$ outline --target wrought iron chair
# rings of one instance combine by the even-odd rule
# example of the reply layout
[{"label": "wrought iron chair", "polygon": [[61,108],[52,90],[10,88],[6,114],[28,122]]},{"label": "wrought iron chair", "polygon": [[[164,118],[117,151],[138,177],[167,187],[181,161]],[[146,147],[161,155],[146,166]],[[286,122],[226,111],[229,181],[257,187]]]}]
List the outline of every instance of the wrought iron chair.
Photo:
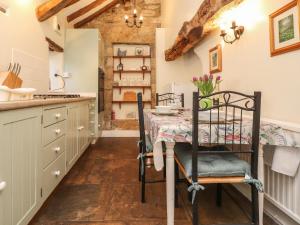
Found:
[{"label": "wrought iron chair", "polygon": [[139,151],[138,160],[139,158],[139,173],[138,171],[139,180],[141,183],[141,202],[144,203],[146,202],[145,195],[145,191],[146,183],[152,183],[165,182],[165,180],[155,180],[149,181],[151,180],[146,180],[146,160],[150,158],[153,158],[153,147],[151,143],[150,137],[145,133],[144,118],[143,108],[142,93],[138,93],[137,96],[138,107],[139,123],[139,128],[140,138],[138,143]]},{"label": "wrought iron chair", "polygon": [[[198,205],[199,201],[199,191],[204,189],[204,184],[217,184],[217,205],[221,207],[222,195],[222,183],[246,183],[251,185],[252,205],[252,225],[259,225],[258,191],[262,191],[262,184],[257,178],[260,123],[261,93],[256,91],[253,96],[231,91],[224,91],[205,96],[199,96],[198,92],[193,92],[193,111],[192,144],[188,147],[182,148],[182,145],[175,145],[175,202],[178,202],[178,190],[176,186],[179,180],[179,170],[190,184],[188,190],[192,195],[192,205],[193,225],[199,225]],[[219,96],[221,101],[219,105],[209,107],[202,104],[203,108],[199,107],[199,102],[206,98],[211,98],[215,96]],[[205,112],[208,120],[199,119]],[[250,130],[250,135],[248,131],[245,140],[243,133]],[[201,136],[197,136],[201,130]],[[201,129],[198,128],[201,124]]]},{"label": "wrought iron chair", "polygon": [[161,104],[163,105],[167,105],[172,103],[176,103],[176,101],[179,101],[181,103],[181,107],[184,107],[184,94],[167,93],[161,94],[156,93],[156,104],[157,106]]}]

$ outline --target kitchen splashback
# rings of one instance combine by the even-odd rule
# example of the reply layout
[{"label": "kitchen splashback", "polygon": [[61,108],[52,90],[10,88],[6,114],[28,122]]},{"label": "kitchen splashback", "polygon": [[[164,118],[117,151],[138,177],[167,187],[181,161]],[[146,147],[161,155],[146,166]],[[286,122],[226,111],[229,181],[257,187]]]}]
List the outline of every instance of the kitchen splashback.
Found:
[{"label": "kitchen splashback", "polygon": [[22,68],[21,70],[20,77],[23,81],[23,83],[22,87],[31,88],[36,88],[38,93],[47,92],[49,89],[49,66],[48,61],[46,61],[38,57],[36,57],[25,52],[21,50],[16,49],[12,49],[12,61],[20,64]]}]

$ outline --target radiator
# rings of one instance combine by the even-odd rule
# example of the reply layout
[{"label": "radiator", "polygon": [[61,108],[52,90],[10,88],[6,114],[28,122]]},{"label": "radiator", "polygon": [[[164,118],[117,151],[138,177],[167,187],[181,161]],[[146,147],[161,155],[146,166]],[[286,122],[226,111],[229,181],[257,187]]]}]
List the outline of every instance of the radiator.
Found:
[{"label": "radiator", "polygon": [[273,171],[270,166],[265,164],[264,167],[264,180],[265,198],[269,200],[273,204],[288,215],[290,217],[300,224],[300,174],[299,169],[295,177],[292,177],[278,173]]}]

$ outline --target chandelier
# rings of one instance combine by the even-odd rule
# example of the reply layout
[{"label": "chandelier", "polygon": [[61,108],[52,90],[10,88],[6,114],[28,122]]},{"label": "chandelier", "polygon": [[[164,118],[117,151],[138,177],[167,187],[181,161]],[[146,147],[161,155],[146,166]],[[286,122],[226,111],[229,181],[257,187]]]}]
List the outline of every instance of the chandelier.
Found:
[{"label": "chandelier", "polygon": [[132,18],[131,18],[127,15],[124,16],[125,22],[126,23],[128,27],[133,28],[131,27],[141,28],[143,23],[143,17],[141,14],[139,18],[138,18],[136,6],[136,1],[134,0],[134,5],[133,3],[134,8]]}]

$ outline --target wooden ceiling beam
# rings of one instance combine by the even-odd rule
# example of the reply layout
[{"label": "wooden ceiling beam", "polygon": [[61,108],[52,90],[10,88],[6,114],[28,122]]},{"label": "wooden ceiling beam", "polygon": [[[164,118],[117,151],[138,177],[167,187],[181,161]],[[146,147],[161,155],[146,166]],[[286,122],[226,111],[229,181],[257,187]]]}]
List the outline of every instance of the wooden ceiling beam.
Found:
[{"label": "wooden ceiling beam", "polygon": [[74,24],[74,28],[78,28],[82,27],[82,26],[96,18],[113,7],[119,3],[119,0],[113,0],[112,2],[106,5],[102,8],[96,12],[82,20]]},{"label": "wooden ceiling beam", "polygon": [[67,21],[70,22],[81,16],[85,14],[91,10],[104,3],[105,2],[109,1],[107,0],[97,0],[95,1],[94,1],[82,8],[67,16]]},{"label": "wooden ceiling beam", "polygon": [[227,10],[229,8],[239,4],[244,0],[204,0],[200,6],[194,17],[188,22],[184,22],[172,47],[165,51],[165,61],[172,61],[183,55],[196,46],[203,38],[203,37],[216,28],[214,21],[220,14],[223,10]]},{"label": "wooden ceiling beam", "polygon": [[64,49],[49,38],[47,37],[44,39],[48,42],[49,46],[49,50],[52,51],[60,52],[64,52]]},{"label": "wooden ceiling beam", "polygon": [[81,0],[74,0],[66,6],[64,7],[66,8],[80,1]]},{"label": "wooden ceiling beam", "polygon": [[52,16],[53,16],[59,12],[74,1],[75,0],[48,0],[36,8],[36,13],[37,19],[41,22],[46,20]]}]

